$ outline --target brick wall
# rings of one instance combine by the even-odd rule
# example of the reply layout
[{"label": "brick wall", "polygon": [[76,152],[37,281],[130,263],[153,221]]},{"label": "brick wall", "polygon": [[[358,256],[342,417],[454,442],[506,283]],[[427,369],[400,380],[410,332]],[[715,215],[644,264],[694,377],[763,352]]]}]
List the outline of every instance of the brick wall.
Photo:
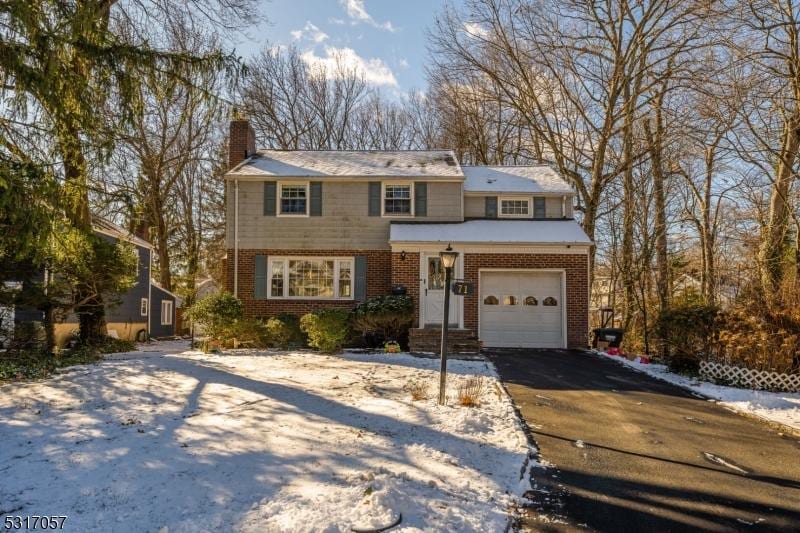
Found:
[{"label": "brick wall", "polygon": [[232,168],[251,155],[256,152],[255,143],[255,132],[247,120],[231,120],[229,127],[229,132],[228,169]]},{"label": "brick wall", "polygon": [[401,253],[396,252],[392,253],[391,264],[391,285],[404,285],[407,289],[407,294],[413,298],[415,304],[414,327],[418,327],[419,309],[420,273],[420,257],[419,253],[406,253],[405,259],[401,259]]},{"label": "brick wall", "polygon": [[464,254],[464,276],[466,280],[474,283],[475,289],[473,295],[465,296],[464,309],[464,327],[478,332],[478,310],[480,289],[479,284],[479,268],[535,269],[564,269],[566,273],[567,325],[567,343],[569,348],[587,347],[588,335],[588,271],[587,256],[580,254]]},{"label": "brick wall", "polygon": [[[267,317],[286,312],[299,315],[321,308],[352,308],[358,301],[350,301],[318,299],[288,300],[254,299],[254,259],[255,255],[278,256],[311,256],[338,257],[367,256],[367,298],[387,294],[391,291],[391,269],[392,255],[390,251],[361,250],[305,250],[245,249],[239,251],[238,297],[242,300],[246,316],[257,317]],[[233,283],[234,249],[228,249],[226,290],[233,292]]]}]

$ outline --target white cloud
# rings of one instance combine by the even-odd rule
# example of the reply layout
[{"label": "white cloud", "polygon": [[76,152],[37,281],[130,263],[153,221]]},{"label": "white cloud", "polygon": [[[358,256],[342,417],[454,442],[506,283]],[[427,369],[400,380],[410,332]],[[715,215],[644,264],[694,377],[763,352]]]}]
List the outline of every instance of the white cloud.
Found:
[{"label": "white cloud", "polygon": [[408,68],[409,67],[409,63],[407,59],[403,58],[402,57],[399,61],[399,63],[400,67],[404,68]]},{"label": "white cloud", "polygon": [[360,56],[351,48],[346,47],[340,48],[325,45],[325,56],[318,56],[312,49],[302,53],[301,58],[309,65],[325,69],[329,75],[335,76],[348,72],[355,72],[363,77],[369,84],[378,85],[397,86],[398,82],[390,68],[379,58],[364,58]]},{"label": "white cloud", "polygon": [[367,12],[364,4],[364,0],[339,0],[339,2],[344,8],[348,16],[354,25],[355,24],[363,22],[378,28],[393,32],[396,30],[390,21],[379,23]]},{"label": "white cloud", "polygon": [[463,26],[465,32],[474,37],[483,38],[487,38],[489,33],[488,30],[478,23],[472,22],[465,22]]},{"label": "white cloud", "polygon": [[307,40],[316,43],[321,43],[330,37],[315,25],[308,20],[302,30],[295,30],[290,32],[294,40]]}]

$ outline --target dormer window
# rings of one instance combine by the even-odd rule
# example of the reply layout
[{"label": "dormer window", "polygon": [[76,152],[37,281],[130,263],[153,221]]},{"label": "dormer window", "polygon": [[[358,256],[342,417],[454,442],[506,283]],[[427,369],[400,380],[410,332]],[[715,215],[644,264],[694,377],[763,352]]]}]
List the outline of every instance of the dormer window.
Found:
[{"label": "dormer window", "polygon": [[500,206],[499,214],[501,217],[512,218],[530,218],[531,204],[530,198],[515,198],[499,198]]},{"label": "dormer window", "polygon": [[413,189],[412,184],[408,183],[399,184],[389,183],[383,183],[383,216],[413,216]]},{"label": "dormer window", "polygon": [[283,216],[308,216],[308,209],[309,205],[308,198],[308,183],[279,183],[279,214]]}]

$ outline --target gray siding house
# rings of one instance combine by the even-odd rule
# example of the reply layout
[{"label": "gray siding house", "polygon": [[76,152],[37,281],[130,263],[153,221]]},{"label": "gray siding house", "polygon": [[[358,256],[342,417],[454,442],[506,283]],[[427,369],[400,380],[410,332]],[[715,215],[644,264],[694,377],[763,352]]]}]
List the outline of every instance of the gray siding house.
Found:
[{"label": "gray siding house", "polygon": [[[150,243],[131,234],[123,228],[101,217],[93,216],[93,228],[95,233],[112,243],[122,240],[129,242],[134,246],[137,257],[137,278],[134,286],[111,302],[106,304],[107,331],[110,336],[128,340],[145,340],[151,337],[163,337],[175,335],[175,314],[179,299],[176,295],[158,286],[151,278],[153,248]],[[78,327],[77,315],[72,314],[54,325],[56,343],[62,347],[76,334]],[[42,311],[17,307],[12,310],[5,310],[3,315],[15,323],[28,322],[41,322],[43,318]],[[25,290],[25,283],[43,283],[45,279],[44,273],[32,277],[28,276],[24,282],[18,283],[20,290]]]},{"label": "gray siding house", "polygon": [[[442,321],[449,320],[452,338],[474,347],[576,348],[586,346],[588,334],[589,252],[593,244],[574,218],[575,189],[548,165],[504,166],[461,166],[452,150],[406,150],[348,151],[255,149],[255,135],[247,120],[233,120],[230,126],[229,170],[225,176],[226,207],[227,289],[242,300],[246,315],[264,318],[284,313],[299,315],[321,308],[349,309],[365,299],[403,289],[415,302],[415,320],[408,337],[411,351],[434,351]],[[448,317],[444,318],[445,279],[439,253],[449,246],[459,253],[454,276],[471,284],[475,290],[452,301]]]}]

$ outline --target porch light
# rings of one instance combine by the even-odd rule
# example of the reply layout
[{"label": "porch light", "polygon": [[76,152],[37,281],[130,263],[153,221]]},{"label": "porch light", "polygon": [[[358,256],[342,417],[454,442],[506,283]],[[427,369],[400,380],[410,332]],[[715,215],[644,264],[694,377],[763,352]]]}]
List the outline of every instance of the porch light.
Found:
[{"label": "porch light", "polygon": [[439,254],[442,265],[445,271],[444,298],[440,355],[440,376],[439,397],[438,401],[440,405],[444,405],[446,401],[447,347],[448,340],[449,318],[450,294],[452,276],[456,260],[460,253],[453,251],[449,243],[447,248]]},{"label": "porch light", "polygon": [[452,250],[451,244],[449,244],[445,251],[440,252],[440,256],[443,268],[448,269],[454,268],[457,259],[459,255],[459,253]]}]

